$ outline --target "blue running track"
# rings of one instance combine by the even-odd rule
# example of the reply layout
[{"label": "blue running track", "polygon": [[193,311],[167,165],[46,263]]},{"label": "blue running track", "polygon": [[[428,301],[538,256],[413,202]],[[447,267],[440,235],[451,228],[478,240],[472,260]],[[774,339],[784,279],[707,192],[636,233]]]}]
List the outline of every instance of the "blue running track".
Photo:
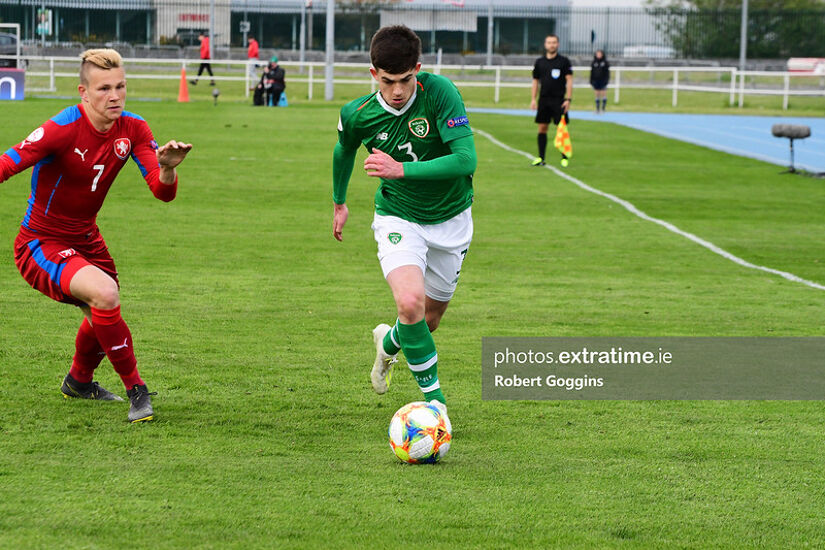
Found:
[{"label": "blue running track", "polygon": [[[801,117],[775,117],[724,115],[678,114],[611,112],[598,115],[591,111],[571,111],[571,134],[575,133],[574,120],[589,120],[615,123],[666,137],[733,154],[751,158],[787,167],[790,159],[788,139],[772,137],[771,128],[774,123],[803,124],[811,127],[811,136],[803,140],[794,140],[795,167],[812,172],[825,172],[825,118]],[[535,117],[535,112],[527,110],[470,108],[469,112],[513,115]]]}]

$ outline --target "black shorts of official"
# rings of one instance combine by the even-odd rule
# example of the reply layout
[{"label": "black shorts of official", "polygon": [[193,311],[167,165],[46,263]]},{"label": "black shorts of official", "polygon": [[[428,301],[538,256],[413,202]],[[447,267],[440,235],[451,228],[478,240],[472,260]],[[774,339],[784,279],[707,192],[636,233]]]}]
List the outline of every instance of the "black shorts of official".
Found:
[{"label": "black shorts of official", "polygon": [[[557,124],[560,122],[563,112],[562,104],[564,100],[563,98],[542,98],[538,99],[537,112],[535,119],[535,123],[546,124],[552,123]],[[569,123],[569,116],[564,112],[565,121]]]},{"label": "black shorts of official", "polygon": [[591,82],[591,84],[592,88],[597,91],[605,90],[606,89],[608,84],[608,80],[595,80]]}]

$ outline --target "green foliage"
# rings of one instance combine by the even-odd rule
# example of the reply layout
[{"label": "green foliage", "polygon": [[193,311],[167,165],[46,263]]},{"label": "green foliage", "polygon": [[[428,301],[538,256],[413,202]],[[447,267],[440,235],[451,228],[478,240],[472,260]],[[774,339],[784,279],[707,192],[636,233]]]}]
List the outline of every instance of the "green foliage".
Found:
[{"label": "green foliage", "polygon": [[[744,0],[647,0],[646,4],[651,7],[684,8],[703,10],[736,10],[741,9]],[[764,10],[812,10],[825,8],[825,1],[821,0],[748,0],[749,9]]]},{"label": "green foliage", "polygon": [[[653,1],[648,2],[648,12],[656,18],[656,25],[668,38],[672,46],[683,58],[736,58],[739,54],[741,27],[741,0],[695,0],[688,2]],[[820,0],[799,0],[791,2],[784,2],[777,0],[759,0],[749,3],[748,20],[748,58],[781,58],[793,56],[816,56],[825,50],[825,35],[822,31],[822,22],[825,17],[825,3]]]}]

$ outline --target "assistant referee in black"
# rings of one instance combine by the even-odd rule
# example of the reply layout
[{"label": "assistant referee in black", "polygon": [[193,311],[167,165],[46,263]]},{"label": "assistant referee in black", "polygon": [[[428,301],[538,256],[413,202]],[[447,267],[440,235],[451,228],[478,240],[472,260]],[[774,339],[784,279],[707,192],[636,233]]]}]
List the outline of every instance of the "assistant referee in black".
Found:
[{"label": "assistant referee in black", "polygon": [[[550,122],[556,125],[560,122],[562,115],[569,122],[567,113],[572,99],[573,75],[572,67],[568,58],[558,54],[559,41],[558,36],[551,34],[545,38],[544,46],[546,51],[545,55],[537,59],[534,66],[531,96],[531,110],[537,110],[535,121],[538,125],[538,157],[533,160],[533,166],[541,166],[545,164],[545,157],[547,142],[547,134]],[[563,153],[561,158],[566,159]],[[540,95],[538,94],[540,83]]]}]

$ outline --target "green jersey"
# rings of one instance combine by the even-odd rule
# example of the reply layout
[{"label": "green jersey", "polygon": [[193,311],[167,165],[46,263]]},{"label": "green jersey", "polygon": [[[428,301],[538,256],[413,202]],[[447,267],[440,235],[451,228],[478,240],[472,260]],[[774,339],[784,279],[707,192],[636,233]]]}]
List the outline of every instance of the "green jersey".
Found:
[{"label": "green jersey", "polygon": [[[346,104],[341,110],[339,125],[339,143],[345,150],[356,150],[362,143],[370,153],[375,147],[391,156],[397,161],[406,163],[431,160],[451,154],[449,142],[472,135],[462,98],[453,83],[445,77],[424,72],[418,72],[415,93],[400,111],[386,103],[379,91]],[[412,179],[386,180],[382,178],[375,196],[375,207],[378,214],[395,216],[418,223],[427,224],[441,223],[455,216],[470,206],[473,198],[472,174],[444,179]],[[405,166],[405,174],[412,171]]]}]

